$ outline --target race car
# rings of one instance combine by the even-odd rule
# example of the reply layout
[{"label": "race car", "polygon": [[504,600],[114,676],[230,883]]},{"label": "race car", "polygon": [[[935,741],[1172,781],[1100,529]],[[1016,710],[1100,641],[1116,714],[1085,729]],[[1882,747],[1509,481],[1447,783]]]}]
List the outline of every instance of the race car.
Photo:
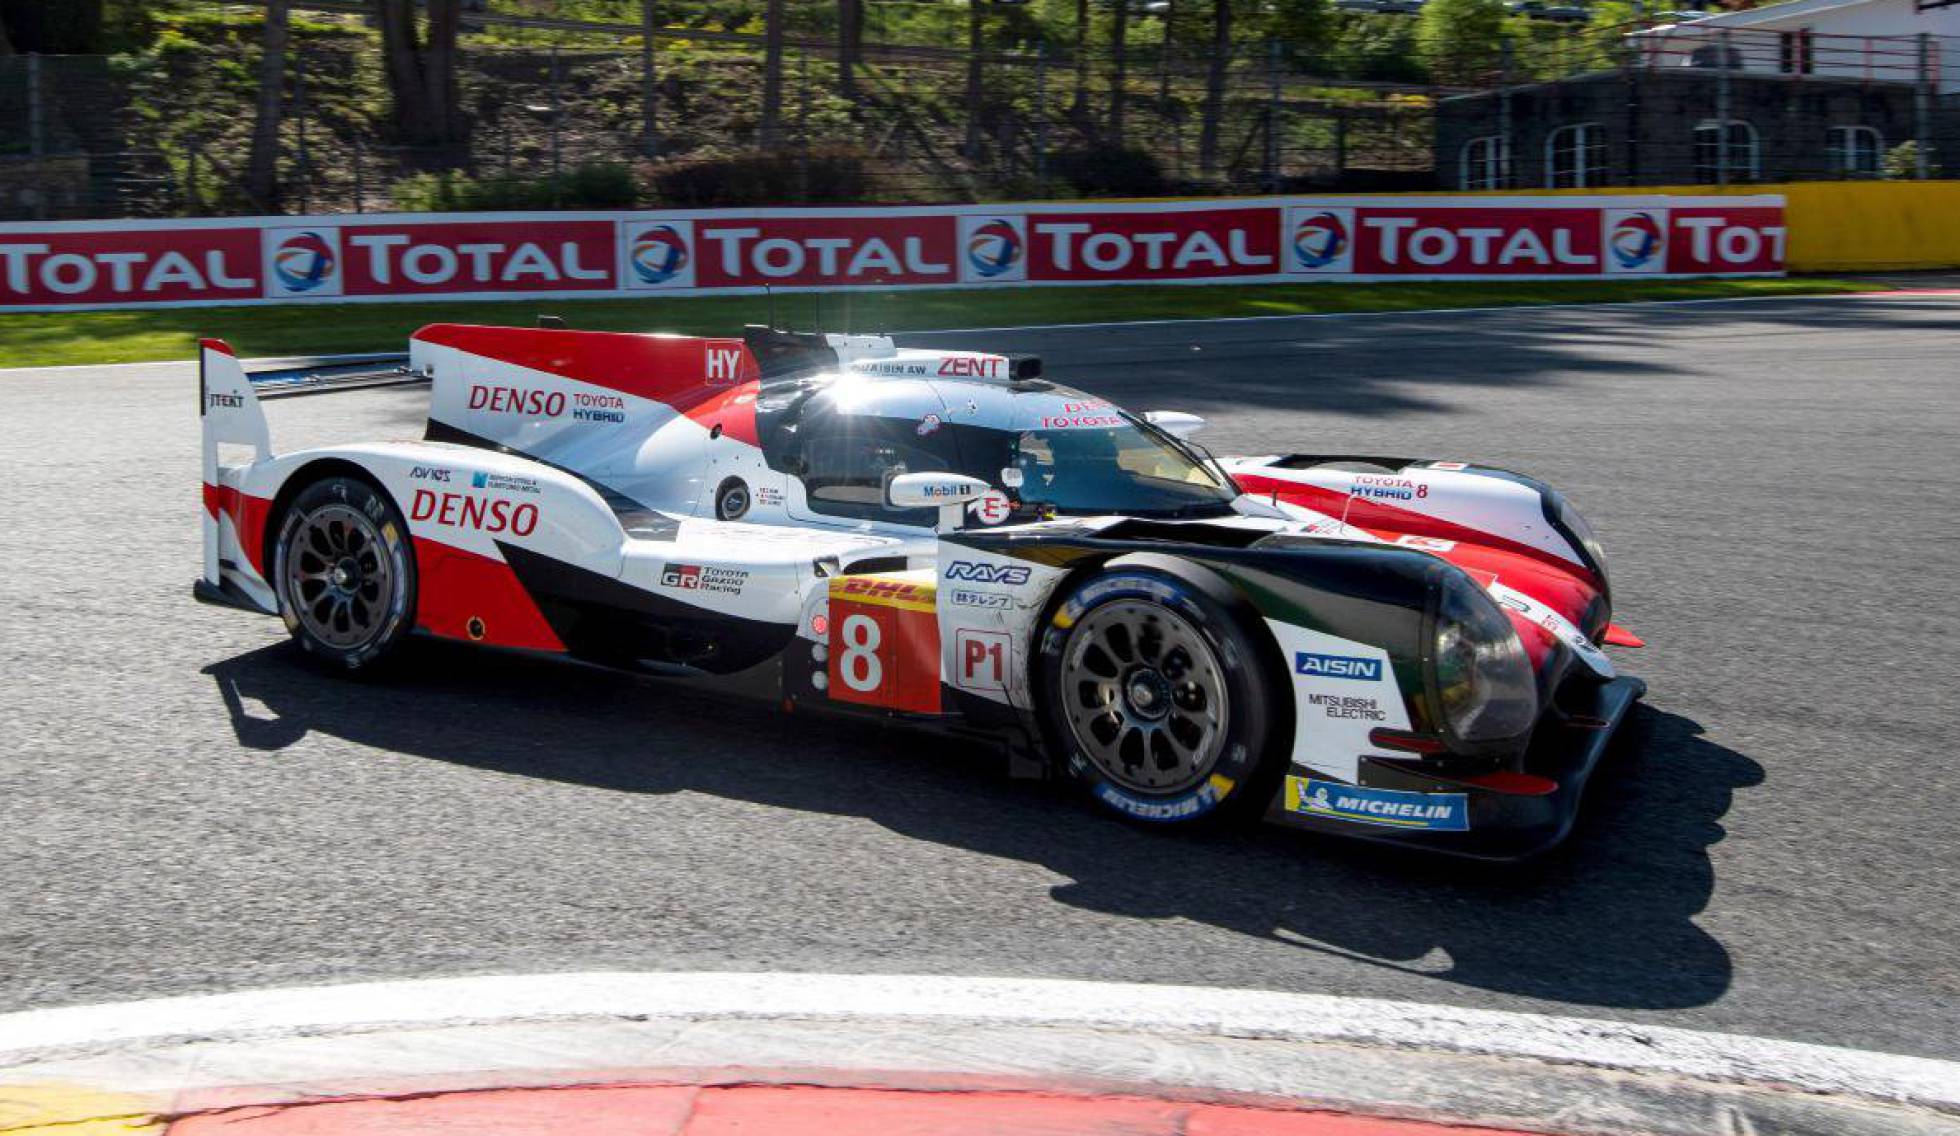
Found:
[{"label": "race car", "polygon": [[1569,833],[1586,783],[1645,684],[1618,673],[1602,647],[1640,642],[1613,624],[1606,558],[1591,528],[1565,497],[1528,476],[1462,462],[1328,454],[1217,458],[1191,439],[1203,420],[1182,412],[1133,413],[1045,378],[1037,358],[898,347],[890,337],[748,329],[735,339],[443,324],[416,332],[404,362],[370,381],[427,382],[431,397],[424,438],[274,453],[259,398],[292,375],[249,375],[222,340],[201,344],[205,563],[197,598],[280,617],[299,645],[333,671],[364,670],[390,661],[417,634],[770,693],[788,710],[876,715],[996,744],[1015,775],[1069,780],[1101,807],[1142,824],[1189,827],[1256,820],[1476,857],[1510,860],[1544,851]]}]

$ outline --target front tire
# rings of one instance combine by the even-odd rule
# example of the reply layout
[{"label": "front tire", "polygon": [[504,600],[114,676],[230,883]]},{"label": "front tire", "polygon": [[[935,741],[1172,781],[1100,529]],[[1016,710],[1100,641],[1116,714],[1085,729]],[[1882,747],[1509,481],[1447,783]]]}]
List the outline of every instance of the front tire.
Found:
[{"label": "front tire", "polygon": [[295,495],[283,514],[276,546],[273,577],[283,621],[300,646],[328,667],[346,672],[372,667],[394,654],[413,626],[417,580],[415,560],[402,515],[385,493],[368,481],[348,476],[329,476],[309,484]]},{"label": "front tire", "polygon": [[1235,613],[1233,599],[1165,570],[1123,567],[1079,585],[1058,608],[1039,641],[1044,717],[1070,777],[1101,805],[1130,820],[1192,829],[1247,817],[1265,805],[1285,768],[1286,754],[1275,742],[1275,720],[1265,696],[1261,656],[1246,620]]}]

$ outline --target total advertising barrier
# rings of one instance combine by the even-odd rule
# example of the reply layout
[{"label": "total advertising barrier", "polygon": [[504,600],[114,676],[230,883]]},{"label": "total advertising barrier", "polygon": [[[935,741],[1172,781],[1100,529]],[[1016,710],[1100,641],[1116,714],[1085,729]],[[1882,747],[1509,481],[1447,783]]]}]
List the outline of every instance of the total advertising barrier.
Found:
[{"label": "total advertising barrier", "polygon": [[1266,198],[1166,202],[686,211],[396,215],[0,224],[0,309],[28,310],[521,297],[614,297],[847,288],[915,288],[1366,280],[1566,279],[1630,276],[1777,276],[1785,271],[1784,199],[1780,196],[1390,197]]}]

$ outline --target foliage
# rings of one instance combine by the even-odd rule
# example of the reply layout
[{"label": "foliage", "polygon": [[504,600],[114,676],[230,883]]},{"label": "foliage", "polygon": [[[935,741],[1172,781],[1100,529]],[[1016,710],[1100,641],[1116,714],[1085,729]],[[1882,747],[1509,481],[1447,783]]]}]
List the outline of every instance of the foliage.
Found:
[{"label": "foliage", "polygon": [[1169,191],[1169,185],[1158,159],[1152,152],[1135,147],[1102,144],[1058,152],[1050,156],[1049,165],[1051,176],[1067,183],[1081,196],[1159,196]]},{"label": "foliage", "polygon": [[558,208],[630,208],[638,203],[638,190],[631,170],[617,163],[583,163],[559,177],[475,178],[455,170],[420,173],[395,182],[391,193],[398,208],[411,212],[530,210]]},{"label": "foliage", "polygon": [[1415,36],[1418,53],[1437,82],[1466,83],[1486,76],[1500,66],[1507,21],[1503,0],[1428,0],[1417,20]]},{"label": "foliage", "polygon": [[1893,147],[1886,152],[1882,165],[1882,177],[1888,180],[1908,180],[1918,178],[1919,145],[1915,140],[1908,140]]},{"label": "foliage", "polygon": [[751,153],[668,162],[656,170],[651,180],[660,203],[681,206],[853,203],[869,198],[870,184],[864,153],[853,147],[827,147],[800,154],[795,152]]}]

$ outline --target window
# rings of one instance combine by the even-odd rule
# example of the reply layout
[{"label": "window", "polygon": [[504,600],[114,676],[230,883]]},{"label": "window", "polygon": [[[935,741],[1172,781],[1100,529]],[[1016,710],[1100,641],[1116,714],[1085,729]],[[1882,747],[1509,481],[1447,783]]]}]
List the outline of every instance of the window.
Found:
[{"label": "window", "polygon": [[1814,59],[1812,33],[1807,28],[1779,34],[1779,70],[1783,73],[1811,74],[1814,70]]},{"label": "window", "polygon": [[1547,185],[1551,188],[1581,188],[1601,185],[1604,179],[1605,154],[1604,131],[1598,124],[1586,123],[1560,127],[1552,131],[1546,142]]},{"label": "window", "polygon": [[810,508],[817,513],[928,527],[935,521],[934,509],[896,510],[886,505],[885,493],[889,479],[903,473],[942,472],[958,468],[958,452],[949,437],[921,436],[918,421],[836,411],[824,407],[804,416],[789,447],[785,467],[803,481]]},{"label": "window", "polygon": [[[1757,134],[1752,125],[1740,120],[1730,120],[1726,123],[1711,120],[1697,124],[1694,133],[1696,181],[1705,184],[1755,180],[1760,174]],[[1726,155],[1722,150],[1726,140]]]},{"label": "window", "polygon": [[1488,190],[1509,188],[1509,155],[1506,140],[1498,134],[1473,138],[1464,144],[1461,153],[1461,188],[1465,190]]},{"label": "window", "polygon": [[1876,129],[1864,126],[1837,126],[1829,129],[1827,151],[1831,173],[1849,177],[1863,177],[1876,176],[1880,173],[1883,157],[1883,140]]}]

